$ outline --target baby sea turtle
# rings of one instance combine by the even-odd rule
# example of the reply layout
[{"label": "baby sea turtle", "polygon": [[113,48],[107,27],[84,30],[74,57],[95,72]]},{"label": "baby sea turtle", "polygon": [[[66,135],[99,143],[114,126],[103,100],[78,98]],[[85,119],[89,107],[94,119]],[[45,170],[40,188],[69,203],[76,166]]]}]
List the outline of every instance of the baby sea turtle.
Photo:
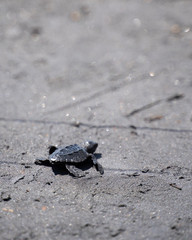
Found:
[{"label": "baby sea turtle", "polygon": [[92,141],[88,141],[85,143],[85,147],[82,147],[76,144],[71,145],[63,147],[59,147],[51,146],[49,148],[49,154],[48,158],[38,158],[35,160],[35,164],[46,164],[48,160],[49,164],[55,164],[59,163],[59,164],[63,163],[68,171],[74,176],[77,177],[81,177],[85,176],[85,173],[80,169],[76,167],[79,163],[83,162],[88,159],[92,159],[91,160],[96,168],[96,170],[100,172],[100,174],[104,174],[104,170],[102,166],[97,160],[93,153],[94,153],[97,147],[98,147],[98,143]]}]

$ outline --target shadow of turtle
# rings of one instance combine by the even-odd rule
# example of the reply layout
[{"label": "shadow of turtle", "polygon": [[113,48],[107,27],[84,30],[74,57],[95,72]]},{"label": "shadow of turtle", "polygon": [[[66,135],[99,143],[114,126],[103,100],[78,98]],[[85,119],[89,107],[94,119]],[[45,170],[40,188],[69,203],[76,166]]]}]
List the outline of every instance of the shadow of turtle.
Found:
[{"label": "shadow of turtle", "polygon": [[53,172],[54,172],[55,175],[67,175],[68,173],[67,169],[66,168],[64,163],[60,163],[54,164],[50,163],[50,161],[49,160],[45,160],[42,162],[36,161],[35,164],[38,165],[42,165],[47,167],[51,167]]},{"label": "shadow of turtle", "polygon": [[102,153],[94,153],[94,155],[96,158],[97,159],[103,158],[102,157]]},{"label": "shadow of turtle", "polygon": [[64,163],[58,163],[56,164],[50,164],[50,165],[52,168],[53,173],[56,175],[68,175],[69,173],[67,169],[66,168]]},{"label": "shadow of turtle", "polygon": [[[66,170],[65,163],[58,163],[52,164],[48,161],[50,160],[47,160],[40,164],[46,166],[51,167],[54,174],[57,175],[66,175],[68,174],[74,177],[72,174],[71,175],[67,169]],[[87,171],[94,166],[94,165],[90,157],[88,158],[84,161],[79,163],[75,163],[75,166],[83,171]],[[97,153],[93,155],[97,158],[95,159],[99,159],[103,156],[102,155],[101,153]]]}]

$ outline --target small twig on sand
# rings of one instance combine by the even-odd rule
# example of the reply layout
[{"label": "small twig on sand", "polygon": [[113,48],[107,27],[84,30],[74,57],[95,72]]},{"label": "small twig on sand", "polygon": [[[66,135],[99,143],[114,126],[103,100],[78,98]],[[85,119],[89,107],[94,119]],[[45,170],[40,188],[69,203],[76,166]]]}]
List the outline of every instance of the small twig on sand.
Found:
[{"label": "small twig on sand", "polygon": [[182,188],[177,186],[175,183],[170,183],[169,185],[179,190],[182,190]]}]

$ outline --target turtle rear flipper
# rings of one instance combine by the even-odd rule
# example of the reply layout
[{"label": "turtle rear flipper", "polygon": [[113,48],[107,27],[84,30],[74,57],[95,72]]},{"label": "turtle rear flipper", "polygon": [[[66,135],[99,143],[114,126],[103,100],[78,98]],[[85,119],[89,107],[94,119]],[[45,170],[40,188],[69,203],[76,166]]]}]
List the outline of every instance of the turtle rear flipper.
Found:
[{"label": "turtle rear flipper", "polygon": [[78,168],[74,165],[70,164],[65,164],[66,169],[74,176],[77,177],[84,177],[85,175],[85,174],[82,170]]},{"label": "turtle rear flipper", "polygon": [[40,165],[45,165],[50,166],[50,161],[46,158],[36,158],[35,163],[35,164]]}]

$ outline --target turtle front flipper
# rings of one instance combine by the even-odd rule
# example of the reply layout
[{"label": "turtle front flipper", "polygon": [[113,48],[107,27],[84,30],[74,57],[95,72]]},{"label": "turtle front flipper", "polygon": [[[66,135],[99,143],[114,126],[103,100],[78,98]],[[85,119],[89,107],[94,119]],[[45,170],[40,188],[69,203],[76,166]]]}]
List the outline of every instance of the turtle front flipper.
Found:
[{"label": "turtle front flipper", "polygon": [[57,150],[57,147],[56,147],[52,145],[48,147],[49,151],[49,154],[51,154]]},{"label": "turtle front flipper", "polygon": [[104,174],[104,170],[101,164],[97,162],[95,165],[97,171],[99,171],[102,176]]},{"label": "turtle front flipper", "polygon": [[35,164],[40,165],[48,165],[49,166],[50,165],[50,161],[46,158],[36,158],[35,163]]},{"label": "turtle front flipper", "polygon": [[70,164],[65,164],[66,169],[74,176],[77,177],[81,178],[79,177],[84,177],[85,175],[85,174],[82,170],[78,168],[74,165]]},{"label": "turtle front flipper", "polygon": [[92,154],[90,154],[91,157],[94,165],[97,171],[99,171],[102,176],[104,174],[104,170],[101,164],[98,162],[96,157]]}]

